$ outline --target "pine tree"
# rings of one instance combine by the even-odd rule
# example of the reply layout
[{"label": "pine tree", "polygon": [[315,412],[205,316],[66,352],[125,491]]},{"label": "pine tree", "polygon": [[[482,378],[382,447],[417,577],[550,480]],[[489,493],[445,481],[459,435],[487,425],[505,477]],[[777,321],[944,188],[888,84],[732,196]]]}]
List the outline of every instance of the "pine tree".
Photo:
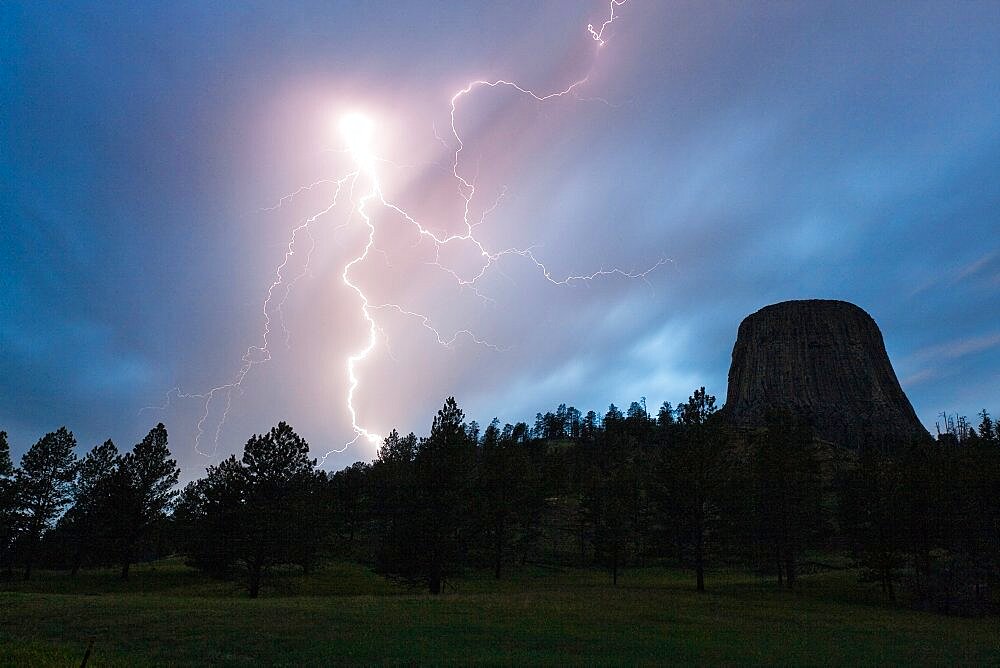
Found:
[{"label": "pine tree", "polygon": [[674,409],[669,401],[664,401],[658,410],[657,419],[658,426],[665,427],[674,423]]},{"label": "pine tree", "polygon": [[234,455],[207,469],[205,477],[188,484],[180,494],[173,516],[182,537],[182,548],[188,559],[187,563],[215,577],[225,577],[234,573],[245,542],[244,535],[249,517],[246,507],[246,470]]},{"label": "pine tree", "polygon": [[14,473],[6,431],[0,431],[0,479],[7,479],[12,477]]},{"label": "pine tree", "polygon": [[979,437],[986,443],[997,444],[1000,433],[997,429],[1000,425],[995,425],[988,411],[984,408],[979,414],[981,418],[979,429]]},{"label": "pine tree", "polygon": [[709,557],[713,528],[718,519],[719,500],[723,492],[726,480],[725,463],[725,444],[717,424],[715,398],[702,387],[694,392],[686,403],[678,406],[679,432],[678,441],[664,452],[659,477],[658,493],[661,519],[673,535],[684,557],[695,569],[697,591],[705,592],[705,570]]},{"label": "pine tree", "polygon": [[73,489],[73,504],[59,523],[66,529],[73,547],[71,560],[73,575],[77,572],[87,557],[96,551],[101,558],[105,555],[111,539],[109,527],[117,522],[117,510],[111,502],[111,484],[120,462],[119,450],[110,439],[95,447],[79,462],[78,472]]},{"label": "pine tree", "polygon": [[592,473],[592,479],[583,493],[582,504],[588,521],[592,528],[595,560],[600,565],[608,569],[611,574],[613,584],[617,585],[620,570],[629,560],[637,547],[636,533],[639,528],[635,524],[638,512],[637,504],[642,501],[636,494],[639,484],[639,472],[636,461],[632,458],[623,460],[617,458],[604,468],[596,468]]},{"label": "pine tree", "polygon": [[776,567],[779,581],[784,580],[788,588],[795,587],[797,575],[797,561],[801,551],[823,535],[825,524],[820,469],[810,429],[786,411],[772,411],[766,417],[767,431],[757,437],[752,453],[752,493],[755,536]]},{"label": "pine tree", "polygon": [[0,431],[0,567],[7,578],[11,578],[13,565],[13,545],[18,524],[18,501],[15,484],[15,470],[12,464],[6,431]]},{"label": "pine tree", "polygon": [[161,526],[176,494],[175,489],[180,471],[168,448],[168,439],[165,427],[161,422],[153,428],[142,441],[120,459],[113,483],[113,504],[117,507],[118,527],[115,537],[117,545],[122,579],[128,579],[130,567],[137,557],[138,550],[145,546],[156,529]]},{"label": "pine tree", "polygon": [[252,599],[258,596],[263,579],[274,565],[284,563],[292,563],[296,560],[295,547],[308,527],[310,520],[302,511],[301,494],[308,489],[315,470],[316,459],[309,459],[309,446],[287,423],[281,422],[266,435],[255,435],[247,442],[242,459],[244,472],[246,518],[242,536],[240,557],[246,568],[248,591]]},{"label": "pine tree", "polygon": [[412,522],[413,508],[416,499],[414,465],[418,439],[413,433],[401,437],[395,429],[385,439],[371,468],[372,492],[372,514],[375,526],[375,570],[388,576],[405,578],[409,566],[416,562],[416,531]]},{"label": "pine tree", "polygon": [[464,561],[472,517],[470,499],[474,446],[470,441],[464,426],[464,414],[453,397],[449,397],[433,421],[430,434],[419,446],[415,459],[417,485],[416,524],[421,531],[423,552],[419,565],[422,571],[419,575],[426,583],[432,595],[440,593],[444,582]]},{"label": "pine tree", "polygon": [[906,561],[905,521],[906,514],[906,479],[898,462],[873,447],[862,452],[856,467],[843,474],[838,486],[840,524],[846,535],[852,542],[864,578],[878,582],[885,596],[892,602],[896,596],[896,585]]},{"label": "pine tree", "polygon": [[475,498],[485,541],[485,550],[489,555],[495,578],[499,579],[505,562],[519,545],[522,550],[527,548],[533,537],[534,524],[543,502],[541,489],[524,447],[515,441],[511,424],[501,431],[498,420],[494,419],[484,433],[482,444],[482,459],[478,474]]},{"label": "pine tree", "polygon": [[[406,481],[393,492],[399,495],[398,505],[408,511],[403,519],[384,512],[380,513],[381,541],[376,561],[377,569],[387,576],[412,584],[426,586],[432,594],[439,594],[447,578],[466,562],[471,533],[476,523],[472,498],[475,454],[475,445],[469,437],[462,411],[451,396],[434,418],[430,435],[417,444],[411,464],[395,456],[395,449],[409,449],[409,444],[394,433],[387,441],[374,468],[378,480],[395,467]],[[392,480],[391,472],[386,478]]]},{"label": "pine tree", "polygon": [[24,580],[30,579],[38,545],[43,533],[71,499],[73,483],[76,473],[75,437],[63,426],[55,432],[48,433],[37,442],[23,455],[16,479],[20,510],[24,513],[26,550]]}]

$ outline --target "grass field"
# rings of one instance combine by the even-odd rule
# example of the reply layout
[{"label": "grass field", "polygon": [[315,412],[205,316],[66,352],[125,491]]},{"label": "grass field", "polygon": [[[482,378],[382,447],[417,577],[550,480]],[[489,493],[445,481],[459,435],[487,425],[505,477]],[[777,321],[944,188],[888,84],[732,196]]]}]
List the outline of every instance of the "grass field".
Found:
[{"label": "grass field", "polygon": [[111,571],[81,573],[76,579],[61,573],[39,573],[36,582],[10,584],[0,594],[0,664],[78,666],[89,641],[95,642],[90,665],[318,665],[341,663],[633,664],[638,663],[1000,665],[1000,620],[951,618],[882,605],[875,591],[845,572],[804,577],[801,590],[792,594],[746,574],[714,573],[708,581],[710,592],[698,596],[688,573],[663,569],[628,570],[615,588],[603,572],[575,570],[526,572],[498,583],[484,574],[464,577],[447,593],[436,598],[395,586],[353,564],[332,564],[310,576],[280,576],[260,600],[249,600],[235,584],[208,580],[174,560],[138,567],[131,581],[122,584]]}]

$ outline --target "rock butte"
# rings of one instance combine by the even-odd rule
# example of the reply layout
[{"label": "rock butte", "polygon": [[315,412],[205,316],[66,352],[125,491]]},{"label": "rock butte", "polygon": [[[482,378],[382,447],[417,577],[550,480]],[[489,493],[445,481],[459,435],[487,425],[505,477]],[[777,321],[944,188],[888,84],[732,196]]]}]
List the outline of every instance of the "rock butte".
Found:
[{"label": "rock butte", "polygon": [[728,378],[727,401],[723,412],[731,423],[740,427],[755,427],[764,425],[764,415],[769,408],[785,408],[811,423],[817,436],[833,443],[852,448],[891,446],[929,437],[900,386],[887,354],[881,333],[873,318],[861,308],[848,302],[832,300],[795,300],[767,306],[745,318],[739,327]]}]

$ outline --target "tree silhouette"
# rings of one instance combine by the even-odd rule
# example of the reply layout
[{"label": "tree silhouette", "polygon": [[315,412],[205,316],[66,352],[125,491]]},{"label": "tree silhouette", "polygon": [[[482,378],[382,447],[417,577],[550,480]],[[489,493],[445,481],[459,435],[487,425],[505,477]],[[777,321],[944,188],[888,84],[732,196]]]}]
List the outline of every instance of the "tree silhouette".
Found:
[{"label": "tree silhouette", "polygon": [[692,565],[695,571],[697,592],[705,591],[704,580],[711,530],[718,520],[719,500],[727,479],[724,463],[725,441],[720,431],[715,409],[715,397],[707,394],[703,386],[694,392],[687,402],[678,406],[680,429],[676,444],[664,451],[659,475],[660,485],[658,491],[661,521],[668,525],[682,554]]},{"label": "tree silhouette", "polygon": [[122,579],[128,579],[131,564],[135,561],[137,550],[149,540],[152,533],[165,521],[167,512],[176,493],[173,488],[177,483],[180,471],[168,448],[168,440],[165,426],[161,423],[153,428],[142,441],[134,446],[133,450],[122,457],[112,478],[112,504],[117,509],[118,527],[115,537]]},{"label": "tree silhouette", "polygon": [[443,581],[462,563],[466,548],[467,532],[472,520],[470,497],[475,444],[471,443],[464,425],[464,414],[453,397],[449,397],[434,419],[429,436],[420,443],[415,459],[418,498],[416,524],[421,530],[424,557],[420,560],[424,578],[431,593],[440,594]]},{"label": "tree silhouette", "polygon": [[658,426],[665,427],[674,423],[674,409],[669,401],[664,401],[658,410],[657,421]]},{"label": "tree silhouette", "polygon": [[477,481],[478,493],[473,495],[478,504],[482,520],[486,550],[492,554],[490,559],[495,578],[500,579],[503,565],[519,543],[523,551],[534,538],[534,523],[543,502],[540,486],[525,450],[515,439],[513,425],[508,425],[501,431],[498,420],[494,419],[483,434],[481,464]]},{"label": "tree silhouette", "polygon": [[367,494],[367,482],[371,465],[361,462],[356,463],[334,474],[331,478],[333,512],[334,524],[342,551],[346,554],[351,554],[356,540],[364,525],[368,503]]},{"label": "tree silhouette", "polygon": [[636,493],[639,485],[637,465],[634,459],[616,461],[608,468],[595,470],[591,482],[583,496],[583,507],[593,531],[594,556],[597,563],[610,571],[613,584],[617,585],[620,570],[637,544],[636,532],[639,528],[636,523],[638,498]]},{"label": "tree silhouette", "polygon": [[584,441],[589,442],[593,440],[598,430],[598,425],[599,419],[596,412],[590,409],[585,415],[582,420],[581,427],[581,439]]},{"label": "tree silhouette", "polygon": [[181,492],[173,515],[182,535],[182,548],[189,558],[188,563],[215,577],[223,577],[231,574],[241,553],[247,515],[245,511],[245,498],[246,480],[245,469],[234,455],[207,469],[205,477],[190,483]]},{"label": "tree silhouette", "polygon": [[[454,398],[450,396],[434,419],[429,436],[418,444],[411,464],[402,464],[402,470],[411,472],[411,484],[399,489],[401,507],[409,509],[409,515],[404,524],[394,521],[384,528],[377,569],[386,575],[409,583],[425,585],[432,594],[439,594],[447,577],[455,572],[466,560],[470,532],[475,525],[472,499],[475,444],[469,437],[462,412]],[[387,438],[382,451],[390,455],[403,445],[395,432],[391,440]]]},{"label": "tree silhouette", "polygon": [[820,469],[811,431],[808,426],[797,420],[788,411],[770,411],[766,417],[766,430],[755,439],[752,455],[752,492],[755,537],[775,563],[779,582],[783,579],[789,589],[795,587],[797,574],[797,561],[802,549],[812,545],[814,539],[823,535],[825,524]]},{"label": "tree silhouette", "polygon": [[111,529],[117,522],[118,509],[112,502],[112,481],[120,464],[119,450],[110,439],[95,447],[80,461],[73,489],[73,505],[60,520],[60,524],[68,535],[74,552],[71,557],[72,571],[75,575],[88,556],[96,551],[103,559],[112,539]]},{"label": "tree silhouette", "polygon": [[242,459],[244,471],[245,497],[244,538],[240,555],[246,569],[248,589],[251,599],[258,596],[263,576],[276,564],[293,562],[296,542],[309,522],[308,516],[302,514],[301,495],[315,472],[315,460],[308,457],[309,446],[287,423],[281,422],[266,435],[255,435],[247,442]]},{"label": "tree silhouette", "polygon": [[0,431],[0,566],[7,579],[12,578],[13,560],[13,546],[17,528],[19,515],[18,498],[15,482],[15,470],[12,464],[6,431]]},{"label": "tree silhouette", "polygon": [[984,408],[979,414],[981,420],[979,428],[979,436],[984,442],[995,445],[1000,443],[1000,431],[996,431],[999,425],[995,425],[993,420],[988,411]]},{"label": "tree silhouette", "polygon": [[892,602],[896,597],[896,585],[906,561],[906,548],[904,528],[901,521],[905,516],[904,487],[906,483],[901,467],[891,458],[873,447],[862,452],[857,466],[844,474],[840,483],[840,522],[846,534],[852,541],[863,576],[878,582],[885,596]]},{"label": "tree silhouette", "polygon": [[10,455],[10,451],[6,431],[0,431],[0,479],[7,479],[13,476],[14,469]]},{"label": "tree silhouette", "polygon": [[375,570],[390,577],[413,580],[418,556],[417,531],[413,521],[417,497],[414,464],[418,443],[417,437],[412,433],[402,438],[396,430],[392,430],[385,439],[371,468],[372,511],[375,527]]},{"label": "tree silhouette", "polygon": [[[42,437],[13,468],[5,433],[0,432],[0,564],[9,573],[20,562],[28,579],[33,567],[77,568],[118,563],[125,578],[132,563],[165,553],[159,546],[178,547],[190,565],[215,577],[242,578],[251,597],[258,597],[269,574],[279,566],[296,566],[309,573],[320,555],[359,560],[387,577],[440,593],[454,574],[488,566],[495,578],[532,560],[537,566],[594,565],[608,569],[615,584],[623,566],[674,556],[694,570],[697,589],[704,592],[707,567],[714,561],[774,566],[780,581],[795,586],[806,550],[850,548],[863,579],[879,583],[888,599],[900,598],[952,614],[981,614],[997,607],[1000,586],[1000,453],[995,423],[985,410],[975,430],[963,418],[949,419],[937,443],[878,441],[852,452],[817,441],[804,423],[781,409],[766,415],[766,427],[745,431],[726,423],[703,386],[674,409],[665,401],[652,419],[643,401],[631,402],[625,414],[612,403],[603,417],[563,405],[538,415],[535,426],[493,422],[481,433],[450,397],[437,413],[426,438],[390,432],[372,465],[360,462],[335,473],[317,471],[307,444],[286,422],[248,440],[240,459],[232,455],[186,486],[174,503],[179,472],[167,446],[167,430],[160,424],[124,456],[107,440],[76,462],[73,435],[63,428]],[[825,521],[834,500],[839,511],[836,522]]]},{"label": "tree silhouette", "polygon": [[321,509],[319,489],[324,480],[315,473],[315,460],[308,457],[309,446],[287,423],[281,422],[266,434],[252,436],[245,445],[243,456],[239,461],[233,456],[208,469],[206,477],[185,487],[177,504],[175,515],[186,536],[185,549],[191,558],[191,564],[217,576],[227,575],[238,569],[243,574],[250,598],[258,597],[264,580],[272,568],[281,564],[299,564],[308,568],[319,542],[312,532],[316,524],[312,515]]},{"label": "tree silhouette", "polygon": [[45,435],[24,454],[16,478],[20,509],[24,513],[25,531],[25,541],[24,580],[30,579],[39,541],[43,532],[59,514],[71,498],[72,486],[76,473],[76,457],[73,451],[77,443],[72,433],[63,427]]}]

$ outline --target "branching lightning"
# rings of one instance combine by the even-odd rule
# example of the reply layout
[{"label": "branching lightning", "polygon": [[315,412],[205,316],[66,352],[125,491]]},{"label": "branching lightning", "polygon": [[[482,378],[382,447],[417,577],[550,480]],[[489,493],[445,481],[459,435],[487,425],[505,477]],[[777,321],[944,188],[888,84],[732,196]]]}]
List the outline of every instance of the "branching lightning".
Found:
[{"label": "branching lightning", "polygon": [[[480,298],[488,300],[478,289],[478,283],[504,257],[520,257],[532,263],[546,281],[562,286],[609,276],[643,280],[668,260],[662,259],[643,271],[635,272],[617,268],[603,268],[588,274],[556,277],[536,255],[532,247],[489,250],[475,235],[475,231],[501,204],[506,194],[505,187],[474,221],[471,212],[477,194],[475,178],[462,175],[461,158],[465,145],[458,128],[458,114],[461,101],[479,88],[509,88],[540,103],[566,96],[577,97],[577,90],[588,82],[589,74],[556,91],[541,93],[511,80],[472,80],[451,96],[449,110],[451,142],[441,137],[435,128],[434,135],[452,154],[451,172],[463,202],[462,233],[438,235],[384,195],[377,165],[390,162],[374,154],[373,142],[376,124],[361,112],[351,112],[341,118],[339,130],[355,170],[336,178],[325,178],[300,188],[262,211],[275,211],[300,194],[327,186],[333,190],[329,205],[306,219],[292,230],[282,261],[277,267],[262,306],[264,322],[260,344],[247,347],[239,369],[231,381],[201,393],[189,394],[175,388],[168,393],[165,405],[146,407],[150,409],[167,409],[172,398],[201,400],[203,409],[197,428],[195,451],[207,456],[214,456],[232,404],[233,393],[238,390],[253,368],[271,360],[272,310],[276,312],[287,346],[290,334],[284,322],[282,308],[296,282],[307,273],[315,242],[310,227],[337,207],[345,186],[352,206],[350,215],[340,227],[345,227],[358,217],[366,228],[366,241],[360,252],[346,263],[341,274],[342,282],[357,298],[368,336],[364,345],[345,358],[347,386],[345,405],[354,435],[343,447],[326,452],[320,463],[335,452],[341,452],[362,438],[374,444],[383,437],[361,424],[355,404],[355,396],[360,385],[359,367],[376,348],[382,328],[374,315],[384,311],[392,311],[415,320],[433,335],[438,344],[450,347],[462,338],[499,352],[506,349],[481,338],[469,329],[462,329],[449,335],[442,334],[429,316],[394,303],[373,303],[363,289],[352,277],[352,270],[365,262],[371,252],[382,252],[375,246],[377,230],[373,209],[379,207],[395,213],[415,229],[419,238],[434,244],[434,258],[431,264],[452,278],[458,286],[471,290]],[[480,258],[479,269],[469,278],[441,262],[440,250],[451,243],[469,243]],[[617,18],[616,10],[628,0],[610,0],[608,17],[597,27],[590,23],[586,29],[599,48],[606,44],[605,31]],[[222,415],[214,429],[213,450],[203,452],[201,445],[214,402],[222,399]],[[284,273],[291,259],[299,250],[301,236],[308,240],[303,269],[289,280]]]},{"label": "branching lightning", "polygon": [[604,46],[605,42],[603,38],[603,34],[606,28],[613,23],[616,18],[615,9],[625,4],[628,0],[610,0],[609,7],[609,16],[596,30],[593,24],[588,24],[587,28],[590,35],[600,46]]}]

